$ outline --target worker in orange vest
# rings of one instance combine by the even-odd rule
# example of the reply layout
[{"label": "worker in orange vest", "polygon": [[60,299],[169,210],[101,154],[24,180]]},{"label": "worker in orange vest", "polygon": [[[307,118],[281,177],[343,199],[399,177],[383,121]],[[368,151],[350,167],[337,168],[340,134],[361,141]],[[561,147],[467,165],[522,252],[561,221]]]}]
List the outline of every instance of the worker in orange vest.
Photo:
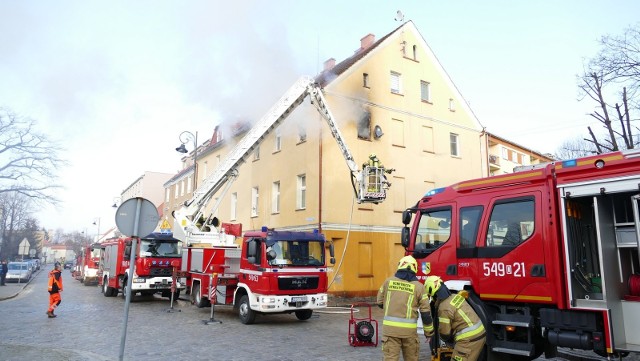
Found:
[{"label": "worker in orange vest", "polygon": [[60,294],[63,290],[63,285],[61,267],[60,263],[56,262],[53,270],[49,272],[48,279],[48,291],[50,295],[49,300],[49,307],[47,311],[48,318],[53,318],[57,316],[54,313],[54,311],[58,306],[61,302],[61,298]]}]

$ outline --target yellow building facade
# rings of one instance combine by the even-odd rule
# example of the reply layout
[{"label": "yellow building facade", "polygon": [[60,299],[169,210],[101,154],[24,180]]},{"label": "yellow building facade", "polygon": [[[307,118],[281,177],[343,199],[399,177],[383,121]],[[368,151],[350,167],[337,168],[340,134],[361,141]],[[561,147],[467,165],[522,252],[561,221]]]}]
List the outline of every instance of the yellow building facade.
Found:
[{"label": "yellow building facade", "polygon": [[[243,231],[258,229],[263,226],[287,230],[305,230],[320,229],[334,245],[337,263],[329,269],[330,293],[349,297],[374,295],[385,278],[392,274],[405,251],[400,245],[401,212],[414,204],[430,189],[447,185],[464,179],[487,176],[488,172],[487,138],[478,121],[412,22],[407,22],[378,41],[370,34],[362,38],[360,49],[353,56],[338,63],[331,59],[325,63],[325,69],[317,78],[346,143],[358,165],[367,161],[369,154],[376,154],[386,168],[396,169],[387,177],[391,184],[386,200],[379,204],[358,204],[355,199],[349,168],[325,121],[307,101],[301,105],[277,128],[264,139],[257,150],[238,169],[239,175],[213,214],[224,223],[242,223]],[[211,173],[244,133],[240,127],[223,131],[218,127],[212,138],[203,145],[198,157],[197,185]],[[187,168],[165,184],[165,215],[176,209],[190,196],[180,184],[188,182],[192,174]],[[208,206],[207,214],[218,199],[217,194]]]}]

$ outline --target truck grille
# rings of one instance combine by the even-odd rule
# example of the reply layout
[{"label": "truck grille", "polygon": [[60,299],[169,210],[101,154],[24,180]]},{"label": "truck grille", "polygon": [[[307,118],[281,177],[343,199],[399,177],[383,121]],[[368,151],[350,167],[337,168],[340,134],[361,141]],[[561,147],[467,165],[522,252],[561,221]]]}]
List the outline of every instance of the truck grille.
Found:
[{"label": "truck grille", "polygon": [[172,276],[172,269],[170,268],[166,268],[152,267],[150,270],[150,276],[161,276],[168,277]]},{"label": "truck grille", "polygon": [[278,288],[281,290],[299,290],[314,289],[318,288],[319,281],[319,277],[315,276],[311,277],[278,277]]}]

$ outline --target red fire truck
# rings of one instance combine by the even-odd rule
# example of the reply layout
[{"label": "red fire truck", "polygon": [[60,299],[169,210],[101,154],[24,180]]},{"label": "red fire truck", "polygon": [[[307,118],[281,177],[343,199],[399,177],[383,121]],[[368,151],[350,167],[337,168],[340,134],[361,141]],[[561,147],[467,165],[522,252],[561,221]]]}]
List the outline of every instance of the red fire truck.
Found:
[{"label": "red fire truck", "polygon": [[184,290],[184,285],[179,282],[175,276],[181,267],[181,252],[182,242],[170,234],[160,233],[152,233],[139,239],[135,252],[135,272],[132,276],[129,269],[132,244],[132,237],[122,237],[106,241],[100,244],[102,248],[100,263],[102,275],[101,283],[103,294],[107,297],[117,296],[120,291],[124,297],[127,292],[127,279],[133,276],[131,289],[132,296],[137,293],[144,295],[151,295],[157,293],[161,293],[163,297],[171,297],[171,289],[173,282],[176,282],[173,298],[177,299],[181,290]]},{"label": "red fire truck", "polygon": [[489,360],[518,358],[533,359],[544,353],[551,358],[559,347],[592,350],[600,355],[612,357],[640,351],[640,246],[640,150],[630,150],[527,167],[514,173],[466,181],[429,191],[414,206],[403,213],[402,243],[408,254],[414,254],[420,263],[419,275],[423,280],[427,274],[441,276],[452,291],[467,290],[469,302],[483,320],[487,333],[486,355]]},{"label": "red fire truck", "polygon": [[99,279],[98,275],[101,245],[97,243],[90,245],[82,248],[81,253],[77,256],[76,268],[73,276],[86,286],[98,284]]},{"label": "red fire truck", "polygon": [[[187,286],[190,290],[192,302],[199,307],[205,307],[212,302],[216,305],[232,305],[238,309],[240,319],[243,324],[252,324],[257,314],[294,313],[299,320],[306,320],[310,318],[314,310],[327,307],[327,268],[325,260],[325,240],[323,235],[316,231],[312,232],[278,231],[264,227],[259,231],[246,232],[240,246],[229,243],[217,246],[203,245],[193,245],[183,250],[183,270],[187,275]],[[335,263],[333,256],[333,249],[330,245],[331,262]],[[230,235],[220,234],[224,237]]]}]

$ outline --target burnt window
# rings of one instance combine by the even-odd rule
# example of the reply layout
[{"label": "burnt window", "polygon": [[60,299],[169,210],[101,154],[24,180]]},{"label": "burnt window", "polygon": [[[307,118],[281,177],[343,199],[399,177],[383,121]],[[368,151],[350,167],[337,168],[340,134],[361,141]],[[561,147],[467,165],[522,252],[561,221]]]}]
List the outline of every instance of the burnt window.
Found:
[{"label": "burnt window", "polygon": [[371,113],[368,111],[364,111],[358,120],[357,126],[358,138],[360,139],[371,140]]}]

